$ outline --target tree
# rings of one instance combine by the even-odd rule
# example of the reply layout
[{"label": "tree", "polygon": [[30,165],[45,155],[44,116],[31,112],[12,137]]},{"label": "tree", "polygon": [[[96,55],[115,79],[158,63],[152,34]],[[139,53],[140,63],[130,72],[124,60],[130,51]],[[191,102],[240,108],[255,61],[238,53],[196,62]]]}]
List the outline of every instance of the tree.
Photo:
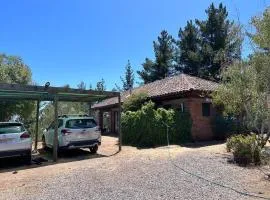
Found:
[{"label": "tree", "polygon": [[82,81],[77,85],[78,89],[86,90],[86,83]]},{"label": "tree", "polygon": [[133,70],[131,66],[129,59],[128,62],[125,68],[125,76],[124,78],[120,77],[120,78],[122,82],[122,87],[124,91],[126,91],[132,89],[134,85],[134,75]]},{"label": "tree", "polygon": [[202,57],[201,67],[200,73],[200,77],[206,78],[218,81],[220,80],[220,72],[222,68],[231,64],[236,60],[241,58],[241,50],[242,38],[240,32],[240,28],[228,19],[228,13],[226,8],[221,2],[218,8],[215,7],[213,2],[207,10],[206,9],[207,19],[205,20],[196,20],[196,24],[198,25],[200,31],[201,49],[200,53]]},{"label": "tree", "polygon": [[97,82],[96,87],[96,89],[94,90],[101,91],[105,91],[106,89],[105,82],[103,78],[102,77],[101,81]]},{"label": "tree", "polygon": [[222,75],[222,83],[215,94],[213,95],[215,103],[223,105],[225,114],[230,112],[236,116],[242,115],[243,123],[252,130],[255,129],[258,135],[258,141],[261,147],[265,145],[270,136],[270,69],[270,59],[269,57],[270,41],[269,37],[270,33],[270,10],[267,8],[262,17],[255,17],[252,22],[256,29],[256,33],[250,37],[258,48],[251,57],[251,60],[247,63],[243,62],[237,63],[223,70]]},{"label": "tree", "polygon": [[155,61],[153,61],[148,58],[145,59],[145,63],[142,64],[143,68],[143,70],[142,71],[138,71],[138,73],[144,82],[145,83],[153,82],[153,81],[162,79],[170,75],[170,74],[173,69],[173,65],[175,50],[174,41],[173,36],[169,35],[167,31],[163,30],[158,38],[158,40],[153,42],[153,44],[155,55]]},{"label": "tree", "polygon": [[[31,78],[32,76],[30,68],[26,65],[20,57],[14,56],[9,56],[4,54],[0,54],[0,82],[3,83],[11,83],[27,85],[25,84],[31,84],[32,80]],[[1,101],[0,104],[0,121],[5,121],[9,119],[13,116],[15,115],[19,115],[20,119],[24,120],[28,120],[28,119],[31,115],[34,109],[33,102],[19,101]]]},{"label": "tree", "polygon": [[147,93],[143,93],[143,92],[141,93],[135,93],[131,94],[123,104],[123,110],[124,112],[129,111],[137,111],[137,110],[141,109],[142,105],[147,101],[148,97]]},{"label": "tree", "polygon": [[193,23],[191,19],[190,21],[188,21],[186,26],[183,31],[180,27],[179,33],[178,35],[179,39],[177,42],[177,50],[176,57],[177,61],[176,70],[181,72],[195,76],[199,76],[200,72],[199,71],[201,66],[201,62],[200,43],[199,30]]}]

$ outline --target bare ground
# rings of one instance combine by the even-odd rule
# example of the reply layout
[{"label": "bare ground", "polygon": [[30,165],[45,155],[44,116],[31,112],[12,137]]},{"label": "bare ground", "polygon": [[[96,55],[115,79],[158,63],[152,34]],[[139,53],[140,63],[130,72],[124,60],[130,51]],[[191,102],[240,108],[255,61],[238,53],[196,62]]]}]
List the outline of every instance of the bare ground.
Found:
[{"label": "bare ground", "polygon": [[[41,165],[21,166],[15,166],[8,161],[4,160],[0,160],[0,199],[110,199],[256,199],[238,193],[227,188],[221,187],[207,181],[207,180],[230,187],[239,191],[245,192],[270,198],[270,181],[266,180],[263,173],[258,169],[253,167],[245,168],[226,162],[231,155],[225,152],[225,144],[207,143],[203,143],[188,145],[185,147],[175,146],[144,149],[138,149],[134,147],[124,146],[121,152],[117,154],[117,139],[112,137],[103,137],[103,142],[99,150],[97,155],[91,155],[88,150],[82,151],[68,152],[62,155],[57,165],[50,161]],[[266,172],[270,172],[269,166],[266,166],[262,169]],[[207,179],[203,181],[200,177]]]}]

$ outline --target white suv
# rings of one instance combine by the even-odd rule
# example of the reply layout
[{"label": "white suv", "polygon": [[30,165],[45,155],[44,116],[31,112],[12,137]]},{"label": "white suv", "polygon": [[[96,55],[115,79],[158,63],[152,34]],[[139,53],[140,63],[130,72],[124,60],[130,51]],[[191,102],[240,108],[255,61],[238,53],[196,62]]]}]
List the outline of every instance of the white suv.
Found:
[{"label": "white suv", "polygon": [[27,132],[22,123],[12,122],[0,122],[0,158],[7,157],[20,156],[24,156],[25,161],[29,164],[31,163],[32,140],[29,133]]},{"label": "white suv", "polygon": [[[63,115],[58,118],[58,147],[60,150],[63,149],[89,148],[92,153],[97,153],[98,147],[101,143],[101,133],[99,127],[94,119],[85,115]],[[54,122],[52,122],[50,126],[47,128],[42,137],[43,148],[53,148],[54,132]]]}]

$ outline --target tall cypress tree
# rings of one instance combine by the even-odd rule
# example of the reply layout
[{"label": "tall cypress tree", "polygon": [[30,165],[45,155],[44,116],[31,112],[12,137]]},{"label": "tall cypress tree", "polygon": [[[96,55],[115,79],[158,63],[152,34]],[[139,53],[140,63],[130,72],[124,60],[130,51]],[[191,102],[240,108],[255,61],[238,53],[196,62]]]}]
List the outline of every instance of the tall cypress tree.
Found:
[{"label": "tall cypress tree", "polygon": [[175,52],[174,41],[173,36],[169,35],[167,31],[163,30],[158,38],[158,40],[153,42],[154,49],[155,55],[155,61],[153,61],[148,58],[145,59],[145,63],[142,64],[143,68],[143,70],[142,71],[138,71],[138,73],[144,82],[145,83],[153,82],[153,81],[162,79],[170,75],[172,68],[173,70],[174,52]]},{"label": "tall cypress tree", "polygon": [[125,76],[124,78],[120,77],[122,82],[123,86],[122,85],[123,90],[127,91],[128,90],[133,88],[134,84],[134,73],[129,60],[128,61],[128,62],[125,68]]},{"label": "tall cypress tree", "polygon": [[242,39],[239,35],[239,31],[237,31],[237,28],[233,21],[228,20],[228,13],[226,8],[221,2],[217,8],[213,5],[213,2],[207,10],[206,9],[207,19],[205,20],[196,20],[196,24],[198,25],[200,31],[201,45],[201,51],[202,61],[201,65],[202,67],[201,72],[203,73],[199,76],[210,79],[215,80],[220,80],[220,70],[222,67],[232,63],[236,59],[240,59],[241,55],[241,47]]},{"label": "tall cypress tree", "polygon": [[196,76],[199,76],[199,72],[201,65],[200,43],[199,32],[198,28],[193,24],[192,20],[191,20],[187,22],[187,24],[184,29],[180,28],[179,33],[178,35],[179,39],[177,42],[177,47],[176,60],[177,64],[176,66],[176,70],[184,73]]}]

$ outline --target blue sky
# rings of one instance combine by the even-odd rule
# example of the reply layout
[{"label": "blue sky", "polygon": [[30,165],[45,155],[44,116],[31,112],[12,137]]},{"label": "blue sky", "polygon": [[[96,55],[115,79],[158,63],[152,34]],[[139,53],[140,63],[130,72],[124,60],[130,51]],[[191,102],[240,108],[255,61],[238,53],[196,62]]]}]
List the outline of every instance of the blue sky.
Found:
[{"label": "blue sky", "polygon": [[[14,0],[1,1],[1,8],[0,17],[2,21],[1,26],[0,51],[9,55],[16,55],[21,56],[27,65],[31,68],[34,81],[42,85],[49,80],[53,86],[61,86],[68,84],[74,87],[81,81],[94,85],[103,77],[109,90],[116,83],[120,84],[120,77],[124,72],[124,67],[129,59],[135,71],[140,70],[145,57],[153,58],[153,50],[152,43],[157,37],[162,29],[166,29],[171,34],[176,37],[180,27],[184,27],[188,19],[206,19],[205,10],[213,1],[217,5],[220,1],[227,6],[230,18],[237,20],[237,13],[239,14],[240,20],[248,30],[252,30],[249,23],[251,17],[260,14],[266,5],[270,5],[270,0],[234,0],[218,1],[196,0],[84,0]],[[246,40],[244,46],[244,53],[248,53],[250,48]]]}]

